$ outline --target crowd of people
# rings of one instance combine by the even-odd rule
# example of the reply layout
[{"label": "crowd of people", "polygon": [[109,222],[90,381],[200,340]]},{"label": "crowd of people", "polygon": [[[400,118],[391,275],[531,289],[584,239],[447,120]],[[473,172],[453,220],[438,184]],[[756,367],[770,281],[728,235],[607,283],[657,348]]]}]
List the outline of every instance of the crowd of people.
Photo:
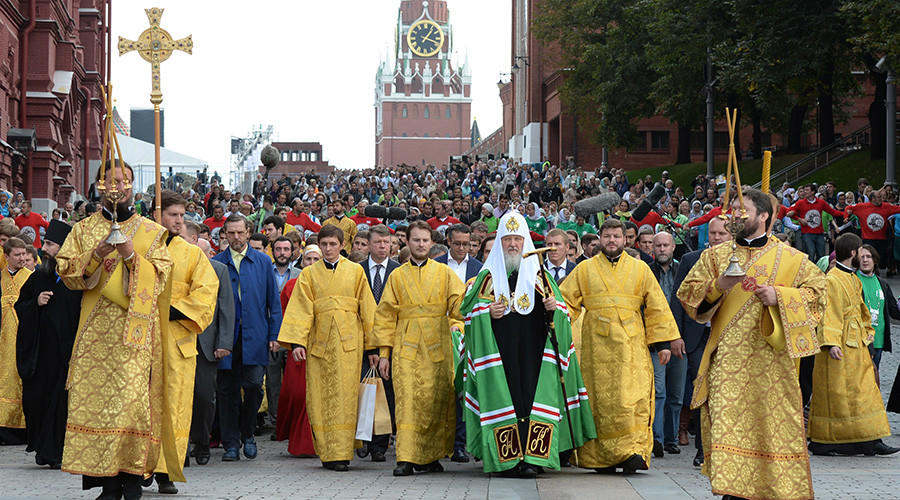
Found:
[{"label": "crowd of people", "polygon": [[[813,498],[808,455],[893,454],[900,450],[881,441],[890,435],[878,370],[884,352],[891,352],[890,319],[900,319],[900,309],[887,281],[900,263],[900,209],[891,185],[875,190],[865,179],[843,193],[835,184],[787,186],[770,193],[725,184],[731,179],[698,176],[689,186],[675,186],[668,173],[631,181],[625,171],[497,161],[418,168],[405,166],[257,179],[250,193],[231,191],[218,183],[162,192],[158,211],[152,196],[139,193],[115,205],[99,199],[37,215],[28,200],[0,191],[3,307],[0,337],[0,443],[26,445],[38,464],[82,475],[84,488],[101,487],[100,499],[139,498],[155,477],[161,493],[176,493],[186,459],[206,466],[218,446],[225,462],[257,458],[256,437],[270,434],[296,456],[317,457],[327,470],[348,471],[353,455],[382,463],[394,442],[397,477],[444,470],[439,460],[480,460],[483,471],[524,478],[572,465],[607,473],[647,470],[652,457],[679,454],[695,435],[694,465],[710,478],[713,493],[738,498]],[[373,435],[358,449],[360,379],[379,376],[390,411],[390,431]],[[621,201],[598,213],[585,213],[578,201],[614,192]],[[127,192],[132,174],[127,166],[104,171]],[[745,214],[741,228],[732,228],[722,212]],[[895,385],[887,410],[900,412],[900,389]]]}]

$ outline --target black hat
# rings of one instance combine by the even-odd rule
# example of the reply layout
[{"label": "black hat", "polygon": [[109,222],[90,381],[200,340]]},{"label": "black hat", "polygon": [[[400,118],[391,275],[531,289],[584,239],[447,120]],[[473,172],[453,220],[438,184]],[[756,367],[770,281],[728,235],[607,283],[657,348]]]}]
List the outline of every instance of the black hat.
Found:
[{"label": "black hat", "polygon": [[49,224],[44,237],[45,240],[49,240],[62,246],[72,227],[68,224],[59,220],[52,219]]}]

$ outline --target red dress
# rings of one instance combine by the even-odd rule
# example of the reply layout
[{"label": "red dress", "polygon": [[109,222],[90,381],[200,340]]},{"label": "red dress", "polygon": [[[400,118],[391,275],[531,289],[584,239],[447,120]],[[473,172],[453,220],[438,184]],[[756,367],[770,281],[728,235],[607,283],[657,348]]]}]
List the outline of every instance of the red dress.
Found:
[{"label": "red dress", "polygon": [[[276,421],[276,440],[281,441],[288,439],[288,452],[292,455],[315,455],[311,428],[306,407],[306,370],[305,361],[297,363],[289,353],[283,376]],[[284,311],[296,282],[295,278],[286,283],[281,293],[281,304]]]}]

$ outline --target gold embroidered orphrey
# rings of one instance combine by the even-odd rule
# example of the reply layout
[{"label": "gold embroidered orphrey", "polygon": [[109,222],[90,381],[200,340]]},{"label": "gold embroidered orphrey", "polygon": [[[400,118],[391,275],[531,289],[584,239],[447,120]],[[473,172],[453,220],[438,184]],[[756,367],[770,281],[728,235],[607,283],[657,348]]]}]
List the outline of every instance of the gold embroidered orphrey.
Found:
[{"label": "gold embroidered orphrey", "polygon": [[516,302],[517,308],[522,311],[527,310],[530,305],[530,300],[527,294],[523,293],[519,297]]},{"label": "gold embroidered orphrey", "polygon": [[495,441],[497,447],[499,463],[502,463],[514,460],[519,460],[523,458],[517,423],[513,423],[505,426],[498,427],[494,429]]},{"label": "gold embroidered orphrey", "polygon": [[520,225],[519,224],[515,217],[510,217],[506,224],[506,229],[511,233],[515,233],[518,229]]}]

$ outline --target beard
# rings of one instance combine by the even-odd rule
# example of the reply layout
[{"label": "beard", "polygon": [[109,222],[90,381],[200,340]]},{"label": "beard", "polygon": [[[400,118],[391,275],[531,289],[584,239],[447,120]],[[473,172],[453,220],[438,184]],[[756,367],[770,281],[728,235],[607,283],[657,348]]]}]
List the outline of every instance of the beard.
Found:
[{"label": "beard", "polygon": [[857,256],[852,257],[851,263],[851,267],[855,269],[859,269],[860,265],[860,261],[857,254]]},{"label": "beard", "polygon": [[743,227],[737,234],[737,238],[747,239],[758,231],[760,224],[758,220],[754,219],[746,218]]},{"label": "beard", "polygon": [[604,246],[600,248],[602,252],[608,259],[612,259],[616,258],[621,255],[624,250],[624,244],[617,246],[614,250],[609,250]]},{"label": "beard", "polygon": [[55,257],[49,255],[45,253],[42,259],[41,269],[42,268],[51,274],[56,272],[57,265]]},{"label": "beard", "polygon": [[289,257],[281,255],[275,257],[275,264],[278,266],[285,266],[290,262]]},{"label": "beard", "polygon": [[504,259],[504,262],[507,273],[511,273],[516,272],[519,270],[522,258],[520,254],[516,253],[512,255],[504,251],[503,255]]},{"label": "beard", "polygon": [[670,256],[666,254],[661,254],[656,256],[656,261],[659,265],[663,266],[668,265],[671,261],[671,256]]}]

